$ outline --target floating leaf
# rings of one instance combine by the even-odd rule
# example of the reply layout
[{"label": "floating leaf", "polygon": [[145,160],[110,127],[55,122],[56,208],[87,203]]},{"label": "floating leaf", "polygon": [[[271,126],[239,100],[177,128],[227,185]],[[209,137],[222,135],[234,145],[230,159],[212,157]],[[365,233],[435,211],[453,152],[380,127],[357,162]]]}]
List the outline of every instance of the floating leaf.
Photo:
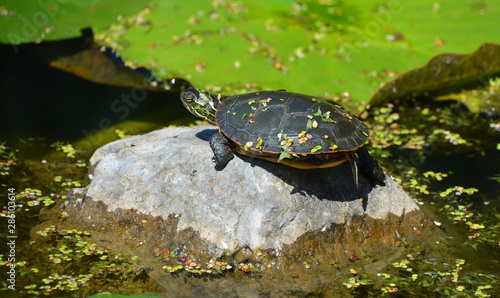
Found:
[{"label": "floating leaf", "polygon": [[318,122],[317,121],[313,119],[309,119],[306,126],[306,129],[317,128],[318,124]]},{"label": "floating leaf", "polygon": [[500,75],[500,45],[491,43],[485,43],[479,47],[476,51],[470,54],[440,54],[431,59],[425,66],[408,71],[389,82],[384,84],[372,97],[369,102],[371,106],[378,106],[398,98],[413,98],[418,96],[435,97],[446,94],[460,91],[467,87],[474,87],[480,84],[487,84],[487,78],[498,76]]},{"label": "floating leaf", "polygon": [[311,149],[311,153],[314,153],[322,149],[322,146],[321,145],[317,145],[315,148]]},{"label": "floating leaf", "polygon": [[283,151],[280,155],[278,159],[278,162],[280,162],[285,158],[292,159],[292,155],[290,153],[286,152]]},{"label": "floating leaf", "polygon": [[322,115],[320,107],[318,107],[318,111],[317,112],[312,114],[314,116],[316,116],[321,117]]},{"label": "floating leaf", "polygon": [[262,149],[263,140],[260,136],[257,140],[256,148],[258,149]]}]

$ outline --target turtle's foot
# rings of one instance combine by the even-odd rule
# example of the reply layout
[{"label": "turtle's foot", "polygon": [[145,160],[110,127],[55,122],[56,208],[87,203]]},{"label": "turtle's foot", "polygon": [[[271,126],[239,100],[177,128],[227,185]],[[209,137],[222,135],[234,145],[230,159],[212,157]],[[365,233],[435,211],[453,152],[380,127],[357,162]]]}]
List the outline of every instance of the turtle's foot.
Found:
[{"label": "turtle's foot", "polygon": [[372,170],[371,176],[382,186],[385,186],[385,181],[384,183],[385,178],[385,174],[380,166],[376,160],[372,160],[374,161],[374,166]]},{"label": "turtle's foot", "polygon": [[215,164],[215,169],[218,170],[222,170],[227,164],[234,156],[232,152],[231,156],[222,158],[224,159],[219,159],[215,154],[212,159],[212,160]]},{"label": "turtle's foot", "polygon": [[385,175],[382,169],[379,165],[377,161],[372,158],[365,147],[362,147],[357,150],[357,154],[359,158],[361,163],[361,167],[363,171],[368,177],[373,185],[378,184],[385,187]]},{"label": "turtle's foot", "polygon": [[210,137],[209,141],[211,149],[214,153],[213,160],[215,164],[215,168],[218,170],[222,169],[234,156],[234,155],[229,146],[229,143],[226,137],[219,131]]}]

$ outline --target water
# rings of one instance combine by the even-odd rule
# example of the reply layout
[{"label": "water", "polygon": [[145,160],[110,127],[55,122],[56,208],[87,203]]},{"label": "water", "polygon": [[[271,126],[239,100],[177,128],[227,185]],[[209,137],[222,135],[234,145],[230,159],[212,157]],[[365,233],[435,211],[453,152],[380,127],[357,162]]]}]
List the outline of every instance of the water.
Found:
[{"label": "water", "polygon": [[[93,294],[101,289],[124,294],[147,292],[160,294],[168,287],[170,295],[189,292],[200,295],[217,294],[242,295],[251,291],[256,294],[331,295],[376,295],[399,288],[397,294],[422,296],[432,294],[434,290],[441,294],[459,294],[461,285],[465,287],[462,291],[472,294],[482,286],[491,284],[498,293],[499,238],[497,230],[500,184],[491,178],[500,175],[500,159],[496,145],[500,140],[496,133],[463,133],[467,140],[484,139],[466,150],[453,147],[438,148],[418,163],[409,163],[411,151],[390,147],[391,157],[379,157],[384,167],[398,177],[403,177],[403,185],[412,178],[428,186],[429,194],[421,194],[414,188],[406,187],[422,203],[422,207],[431,219],[441,223],[436,237],[421,243],[410,243],[393,262],[398,263],[407,260],[412,271],[392,265],[392,261],[378,271],[392,276],[363,275],[363,267],[358,263],[337,265],[334,259],[317,258],[312,261],[308,254],[297,256],[289,266],[270,269],[266,266],[251,264],[256,270],[247,272],[230,258],[224,261],[233,266],[222,274],[198,274],[184,270],[156,275],[148,273],[148,265],[131,259],[133,255],[142,254],[140,259],[147,260],[153,246],[125,234],[130,247],[124,247],[110,237],[107,246],[91,247],[88,256],[85,249],[90,246],[85,235],[80,236],[60,232],[61,228],[82,231],[82,227],[69,227],[64,225],[64,209],[59,209],[64,202],[62,197],[69,188],[88,185],[87,167],[78,163],[88,163],[92,150],[78,153],[76,158],[68,157],[61,147],[69,142],[75,144],[89,132],[101,131],[103,119],[109,119],[112,124],[142,118],[155,123],[154,129],[178,120],[192,119],[182,106],[177,96],[166,93],[149,92],[146,100],[136,107],[129,109],[129,115],[123,119],[111,107],[113,101],[131,93],[131,88],[105,86],[94,84],[50,68],[32,57],[9,54],[10,47],[1,47],[0,51],[7,62],[0,70],[2,81],[2,96],[1,140],[7,147],[1,157],[2,171],[10,173],[0,177],[2,206],[7,206],[8,188],[15,188],[18,193],[30,188],[21,200],[25,206],[20,208],[16,218],[17,251],[16,261],[27,261],[26,267],[18,266],[17,290],[27,292],[30,285],[38,285],[36,290],[58,296],[73,294]],[[170,263],[164,263],[175,269],[188,247],[169,247]],[[453,186],[479,189],[474,195],[463,194],[441,197],[440,193]],[[401,114],[400,119],[408,119],[407,125],[419,125],[425,121],[412,114],[414,107],[408,108],[409,115]],[[426,171],[454,173],[440,181],[422,176]],[[112,131],[94,143],[94,150],[101,144],[119,137]],[[131,223],[125,223],[108,229],[138,233]],[[271,266],[280,262],[275,252],[263,252]],[[47,222],[55,225],[45,238],[37,234]],[[352,289],[348,288],[350,267],[356,267],[360,272],[353,276]],[[201,263],[204,256],[216,255],[217,251],[205,251],[192,260]],[[466,222],[482,224],[486,227],[477,230],[467,226]],[[6,223],[1,225],[0,232],[4,240],[8,234]],[[462,217],[449,214],[463,210],[460,206],[467,208]],[[96,274],[88,281],[82,280],[88,271]],[[14,163],[7,165],[9,152],[15,155]],[[48,276],[52,276],[49,282],[51,289],[42,289]],[[157,229],[159,224],[151,220],[151,231]],[[147,132],[127,127],[129,133]],[[151,260],[149,266],[158,266],[159,260]],[[7,280],[4,269],[0,274],[1,281]],[[455,272],[460,280],[457,284],[452,281]],[[456,265],[457,258],[465,261],[465,265]],[[137,215],[136,221],[150,220]],[[77,291],[72,291],[71,282],[75,283]],[[2,246],[3,262],[7,255]],[[416,281],[411,281],[413,274],[418,274]],[[364,279],[372,281],[365,285],[361,284]],[[58,140],[64,143],[50,147]],[[29,202],[39,202],[29,207]],[[50,206],[42,210],[45,203]],[[424,286],[432,281],[433,285]],[[482,235],[474,237],[476,232]]]}]

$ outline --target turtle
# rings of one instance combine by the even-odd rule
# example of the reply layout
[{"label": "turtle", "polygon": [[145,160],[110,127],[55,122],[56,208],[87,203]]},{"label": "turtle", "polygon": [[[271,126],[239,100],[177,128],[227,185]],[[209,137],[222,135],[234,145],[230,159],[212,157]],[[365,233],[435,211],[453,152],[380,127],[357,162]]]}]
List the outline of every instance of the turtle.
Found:
[{"label": "turtle", "polygon": [[282,90],[274,91],[263,91],[224,97],[206,92],[191,87],[182,91],[180,95],[183,105],[194,115],[218,126],[219,130],[209,138],[209,144],[214,154],[213,159],[216,170],[222,170],[234,156],[233,151],[243,155],[283,164],[291,167],[303,169],[312,169],[336,166],[346,161],[350,161],[354,183],[358,188],[358,171],[357,160],[359,160],[361,172],[374,184],[384,185],[385,174],[378,164],[370,155],[364,145],[369,136],[369,128],[355,116],[336,105],[329,103],[318,97]]}]

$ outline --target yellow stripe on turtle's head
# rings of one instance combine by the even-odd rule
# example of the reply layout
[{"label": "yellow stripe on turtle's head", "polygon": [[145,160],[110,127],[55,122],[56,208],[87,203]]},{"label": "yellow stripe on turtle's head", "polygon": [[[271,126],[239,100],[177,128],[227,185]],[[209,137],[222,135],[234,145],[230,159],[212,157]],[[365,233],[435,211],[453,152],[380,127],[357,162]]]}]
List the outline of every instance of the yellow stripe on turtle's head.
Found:
[{"label": "yellow stripe on turtle's head", "polygon": [[209,93],[206,93],[200,90],[190,87],[180,93],[181,100],[184,106],[194,115],[198,117],[206,120],[211,123],[216,124],[215,114],[219,101],[218,97]]}]

